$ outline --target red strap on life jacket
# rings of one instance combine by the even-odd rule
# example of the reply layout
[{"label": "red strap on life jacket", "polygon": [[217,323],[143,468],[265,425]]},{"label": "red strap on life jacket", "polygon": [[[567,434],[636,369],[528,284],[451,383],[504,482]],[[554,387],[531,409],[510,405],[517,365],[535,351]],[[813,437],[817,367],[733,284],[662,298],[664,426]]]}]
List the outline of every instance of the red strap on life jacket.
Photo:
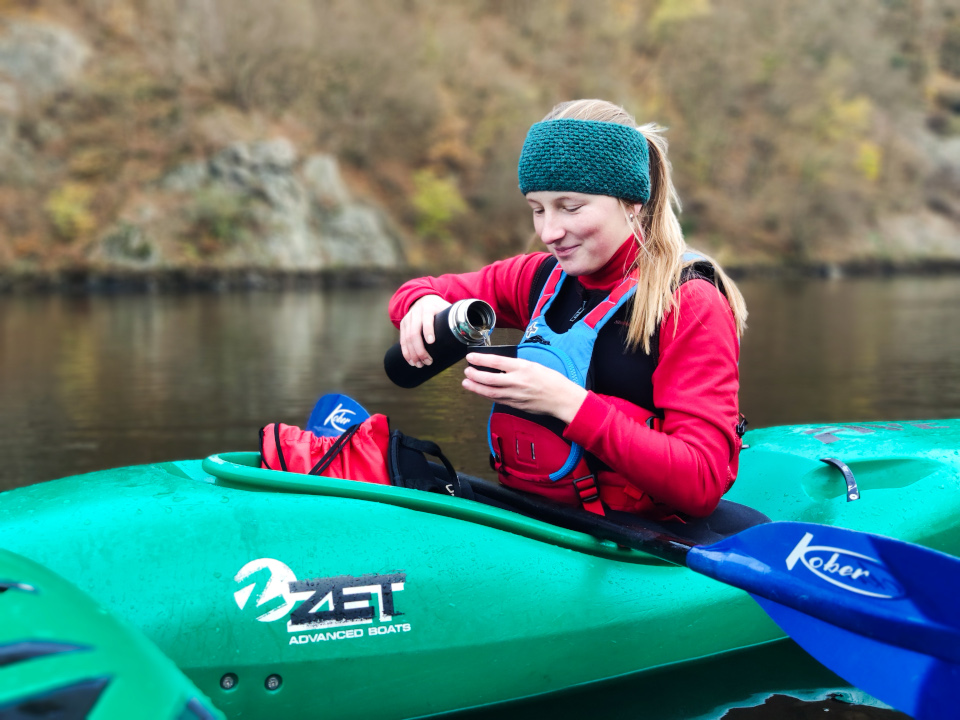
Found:
[{"label": "red strap on life jacket", "polygon": [[555,293],[563,271],[559,264],[553,269],[545,284],[531,318],[531,320],[540,316],[546,304]]},{"label": "red strap on life jacket", "polygon": [[624,294],[636,285],[637,281],[636,277],[632,275],[624,279],[610,294],[606,299],[599,304],[584,317],[583,323],[593,329],[603,318],[609,311],[614,306],[620,301]]},{"label": "red strap on life jacket", "polygon": [[601,516],[605,516],[605,512],[600,498],[599,491],[594,475],[591,474],[572,481],[574,487],[584,509],[588,511]]}]

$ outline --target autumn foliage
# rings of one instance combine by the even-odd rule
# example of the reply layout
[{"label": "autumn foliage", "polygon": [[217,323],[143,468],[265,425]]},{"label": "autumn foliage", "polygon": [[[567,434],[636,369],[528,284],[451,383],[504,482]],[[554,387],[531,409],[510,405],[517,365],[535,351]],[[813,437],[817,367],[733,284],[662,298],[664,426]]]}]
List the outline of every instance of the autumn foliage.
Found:
[{"label": "autumn foliage", "polygon": [[0,259],[15,257],[22,245],[36,256],[39,232],[51,254],[93,240],[114,222],[124,199],[147,188],[180,163],[211,153],[229,141],[281,133],[303,147],[335,153],[353,182],[387,208],[409,234],[413,258],[423,263],[470,265],[525,248],[532,228],[516,184],[516,162],[526,129],[560,100],[598,96],[623,105],[640,119],[667,125],[676,179],[685,204],[682,219],[690,240],[729,263],[809,262],[831,247],[868,233],[883,215],[924,205],[926,161],[916,142],[917,132],[960,133],[960,2],[953,0],[581,0],[92,0],[7,2],[0,11],[66,18],[97,50],[83,83],[54,103],[28,110],[17,131],[39,157],[57,159],[48,170],[5,177],[32,209],[0,196]]}]

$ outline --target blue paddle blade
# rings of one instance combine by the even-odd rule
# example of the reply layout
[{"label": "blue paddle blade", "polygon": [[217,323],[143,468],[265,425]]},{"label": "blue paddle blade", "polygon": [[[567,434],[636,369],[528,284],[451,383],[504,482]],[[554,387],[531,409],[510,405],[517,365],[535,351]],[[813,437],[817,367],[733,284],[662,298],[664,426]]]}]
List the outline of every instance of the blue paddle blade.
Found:
[{"label": "blue paddle blade", "polygon": [[947,720],[960,717],[960,705],[956,696],[960,681],[960,666],[920,653],[889,645],[837,627],[761,597],[754,595],[756,601],[779,626],[813,657],[855,686],[918,720]]},{"label": "blue paddle blade", "polygon": [[[801,646],[817,648],[819,661],[882,700],[905,711],[912,707],[917,717],[960,717],[960,705],[949,714],[925,715],[928,705],[941,707],[948,691],[955,693],[956,668],[960,661],[960,560],[948,555],[889,538],[833,527],[804,523],[777,522],[756,526],[710,546],[692,548],[686,560],[691,569],[747,591],[761,599],[774,603],[774,621],[782,617],[791,628],[781,625]],[[863,681],[860,674],[851,675],[845,656],[856,640],[865,651],[857,651],[864,657],[882,657],[878,665],[859,663],[866,677],[872,671],[883,680],[877,683]],[[890,673],[889,668],[909,667],[914,675]]]},{"label": "blue paddle blade", "polygon": [[351,425],[365,420],[371,416],[359,403],[348,396],[341,394],[327,394],[319,398],[312,411],[307,422],[307,430],[319,436],[338,436]]}]

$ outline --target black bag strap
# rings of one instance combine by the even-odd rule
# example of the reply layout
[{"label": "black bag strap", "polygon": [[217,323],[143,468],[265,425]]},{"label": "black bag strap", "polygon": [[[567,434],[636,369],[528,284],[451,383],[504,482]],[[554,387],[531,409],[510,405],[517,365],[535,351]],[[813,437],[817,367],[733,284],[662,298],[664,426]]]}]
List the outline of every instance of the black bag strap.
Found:
[{"label": "black bag strap", "polygon": [[[404,435],[398,431],[402,445],[415,451],[422,453],[431,455],[438,458],[455,483],[459,486],[459,479],[455,470],[451,463],[435,442],[426,440],[421,440]],[[452,492],[449,494],[456,494]]]},{"label": "black bag strap", "polygon": [[[448,494],[458,497],[472,497],[472,491],[462,483],[455,469],[436,443],[407,436],[395,429],[390,436],[388,451],[388,472],[391,483],[396,486]],[[426,460],[425,455],[430,455],[440,459],[445,477],[439,477]]]},{"label": "black bag strap", "polygon": [[308,474],[313,475],[321,475],[329,466],[340,453],[360,427],[362,423],[357,423],[348,427],[337,439],[315,465]]},{"label": "black bag strap", "polygon": [[[280,440],[280,423],[273,423],[274,429],[273,431],[276,449],[280,465],[281,471],[287,471],[287,468]],[[259,433],[260,453],[261,459],[265,459],[264,448],[264,438],[267,425],[260,428]],[[267,462],[263,460],[265,464]]]}]

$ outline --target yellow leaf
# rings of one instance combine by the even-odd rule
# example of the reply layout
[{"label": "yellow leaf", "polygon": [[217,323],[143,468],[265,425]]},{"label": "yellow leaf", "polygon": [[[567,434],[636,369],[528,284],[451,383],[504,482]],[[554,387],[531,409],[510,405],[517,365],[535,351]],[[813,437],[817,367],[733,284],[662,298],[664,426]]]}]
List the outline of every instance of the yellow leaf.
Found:
[{"label": "yellow leaf", "polygon": [[455,179],[451,177],[438,177],[432,170],[419,170],[413,176],[415,190],[412,201],[417,214],[417,230],[424,236],[441,239],[448,236],[448,224],[457,216],[469,209],[460,192]]},{"label": "yellow leaf", "polygon": [[830,126],[828,133],[829,138],[836,140],[846,137],[855,137],[863,134],[869,129],[873,110],[873,105],[870,99],[862,94],[847,100],[842,99],[838,93],[830,98],[829,106]]},{"label": "yellow leaf", "polygon": [[94,193],[91,187],[78,183],[66,183],[54,191],[48,198],[44,208],[50,220],[60,235],[67,240],[73,240],[89,233],[96,228],[96,220],[90,208]]},{"label": "yellow leaf", "polygon": [[684,21],[694,18],[711,14],[712,10],[710,0],[661,0],[651,18],[651,24],[655,30],[667,24]]},{"label": "yellow leaf", "polygon": [[882,167],[882,149],[875,143],[871,141],[862,141],[859,146],[856,164],[857,169],[861,172],[864,178],[871,182],[875,182],[879,177]]}]

